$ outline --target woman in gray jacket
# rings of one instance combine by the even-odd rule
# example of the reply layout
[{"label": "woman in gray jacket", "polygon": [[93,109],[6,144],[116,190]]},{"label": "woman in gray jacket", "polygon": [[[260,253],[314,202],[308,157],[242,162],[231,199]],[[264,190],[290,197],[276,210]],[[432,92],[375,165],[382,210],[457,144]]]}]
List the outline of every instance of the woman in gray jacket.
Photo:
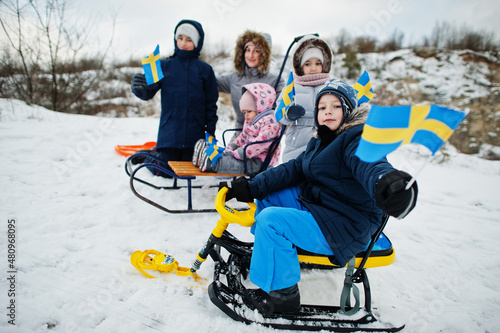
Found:
[{"label": "woman in gray jacket", "polygon": [[[271,38],[269,34],[265,33],[258,33],[253,31],[247,30],[238,38],[235,48],[235,53],[233,62],[235,71],[229,74],[222,75],[217,77],[217,81],[219,92],[230,94],[236,118],[235,124],[235,128],[243,128],[244,116],[239,107],[239,102],[242,95],[242,86],[251,83],[259,82],[268,84],[274,88],[278,76],[268,72],[271,61]],[[279,95],[284,86],[284,81],[281,79],[275,90],[277,95]]]}]

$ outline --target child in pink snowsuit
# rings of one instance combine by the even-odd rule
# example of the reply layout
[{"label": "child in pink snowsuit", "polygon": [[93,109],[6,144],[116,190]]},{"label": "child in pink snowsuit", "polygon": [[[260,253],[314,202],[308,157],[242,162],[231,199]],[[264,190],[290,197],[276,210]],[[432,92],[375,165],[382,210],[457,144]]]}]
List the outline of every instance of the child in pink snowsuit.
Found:
[{"label": "child in pink snowsuit", "polygon": [[[253,83],[242,86],[243,93],[240,102],[240,109],[245,115],[244,127],[242,131],[231,143],[227,145],[222,157],[213,164],[206,154],[200,158],[200,170],[228,174],[244,174],[244,158],[245,152],[244,147],[249,143],[267,140],[275,138],[280,134],[280,126],[275,117],[272,107],[276,97],[275,89],[266,83]],[[247,169],[247,174],[257,174],[268,154],[272,141],[268,142],[253,144],[247,147],[246,151]],[[270,166],[274,166],[278,164],[279,154],[279,146],[275,152],[270,162]]]}]

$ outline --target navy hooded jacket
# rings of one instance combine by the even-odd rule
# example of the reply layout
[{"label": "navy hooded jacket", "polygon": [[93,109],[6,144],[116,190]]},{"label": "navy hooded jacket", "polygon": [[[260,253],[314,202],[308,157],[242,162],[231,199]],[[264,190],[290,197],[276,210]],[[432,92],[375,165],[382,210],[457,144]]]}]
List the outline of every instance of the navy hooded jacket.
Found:
[{"label": "navy hooded jacket", "polygon": [[354,155],[359,142],[368,110],[363,108],[358,108],[352,112],[337,132],[337,136],[331,143],[322,145],[322,138],[312,138],[304,152],[296,158],[278,166],[267,170],[249,181],[250,193],[257,199],[262,200],[270,193],[293,186],[300,186],[299,200],[314,216],[335,256],[334,263],[344,266],[353,256],[364,250],[370,239],[382,222],[382,210],[376,206],[374,197],[376,184],[380,177],[394,169],[385,158],[375,163],[367,163],[362,161]]},{"label": "navy hooded jacket", "polygon": [[191,51],[179,50],[174,36],[175,54],[170,58],[161,60],[161,66],[164,76],[162,80],[150,86],[148,90],[133,90],[134,94],[142,100],[148,100],[154,97],[157,91],[161,89],[161,113],[156,148],[193,148],[197,140],[205,137],[205,131],[214,136],[217,119],[217,107],[216,103],[218,99],[217,81],[213,70],[210,65],[199,59],[204,40],[204,32],[200,23],[190,20],[182,20],[177,25],[173,34],[182,23],[189,23],[196,28],[200,36],[197,47]]}]

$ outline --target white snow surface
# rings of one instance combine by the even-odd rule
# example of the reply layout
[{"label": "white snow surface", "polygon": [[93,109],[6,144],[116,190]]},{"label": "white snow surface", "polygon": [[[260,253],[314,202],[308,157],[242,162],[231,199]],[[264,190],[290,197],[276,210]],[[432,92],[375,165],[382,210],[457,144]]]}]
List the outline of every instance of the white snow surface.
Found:
[{"label": "white snow surface", "polygon": [[[205,286],[199,286],[185,278],[164,274],[157,279],[147,279],[130,264],[130,254],[136,250],[154,249],[173,255],[182,266],[190,266],[218,220],[217,213],[195,214],[168,214],[140,200],[131,192],[124,168],[125,158],[114,151],[115,144],[135,144],[156,140],[158,118],[106,118],[58,113],[14,100],[0,99],[0,151],[3,171],[0,175],[2,219],[0,238],[0,332],[272,332],[276,330],[256,325],[246,325],[232,320],[210,302]],[[448,146],[428,163],[421,149],[407,145],[389,156],[394,165],[417,175],[419,198],[417,206],[405,220],[390,219],[385,232],[396,249],[396,262],[391,266],[369,269],[374,314],[389,322],[406,323],[405,332],[500,332],[500,258],[498,251],[500,232],[500,163],[457,153]],[[300,286],[303,303],[338,304],[344,269],[330,271],[303,271]],[[165,205],[184,208],[186,204],[186,190],[153,190],[141,186],[142,191]],[[193,189],[195,207],[212,208],[217,189],[213,188]],[[11,285],[8,248],[9,222],[15,221],[15,282]],[[247,228],[231,225],[228,230],[245,240],[253,239]],[[211,282],[213,263],[209,258],[198,273]],[[15,300],[15,325],[9,324],[9,305]],[[221,180],[206,178],[197,182],[216,184]],[[9,290],[15,291],[15,297],[9,296]]]}]

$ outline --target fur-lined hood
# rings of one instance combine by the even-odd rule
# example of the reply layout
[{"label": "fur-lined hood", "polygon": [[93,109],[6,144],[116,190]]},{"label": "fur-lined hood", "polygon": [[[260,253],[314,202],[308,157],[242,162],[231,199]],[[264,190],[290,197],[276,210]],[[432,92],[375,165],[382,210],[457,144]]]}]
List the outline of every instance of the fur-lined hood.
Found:
[{"label": "fur-lined hood", "polygon": [[302,56],[307,49],[312,47],[318,48],[322,51],[324,59],[323,64],[323,73],[329,73],[331,69],[332,59],[332,52],[330,48],[326,42],[319,38],[313,35],[306,35],[299,41],[296,47],[293,57],[293,68],[295,72],[298,76],[304,75],[304,73],[301,64],[300,66]]},{"label": "fur-lined hood", "polygon": [[244,57],[245,53],[244,46],[250,41],[251,41],[260,47],[262,53],[261,54],[260,64],[258,65],[257,69],[260,74],[264,74],[268,71],[271,60],[271,45],[270,36],[268,37],[269,41],[265,38],[264,34],[258,33],[253,31],[247,30],[239,37],[236,43],[235,49],[235,53],[233,62],[235,70],[240,74],[244,74],[246,65]]},{"label": "fur-lined hood", "polygon": [[[371,103],[363,103],[348,114],[347,118],[344,121],[340,128],[335,131],[337,136],[351,128],[358,125],[365,123],[369,112],[371,108]],[[318,138],[317,128],[313,135],[314,138]],[[317,110],[315,110],[315,116],[317,120]]]}]

